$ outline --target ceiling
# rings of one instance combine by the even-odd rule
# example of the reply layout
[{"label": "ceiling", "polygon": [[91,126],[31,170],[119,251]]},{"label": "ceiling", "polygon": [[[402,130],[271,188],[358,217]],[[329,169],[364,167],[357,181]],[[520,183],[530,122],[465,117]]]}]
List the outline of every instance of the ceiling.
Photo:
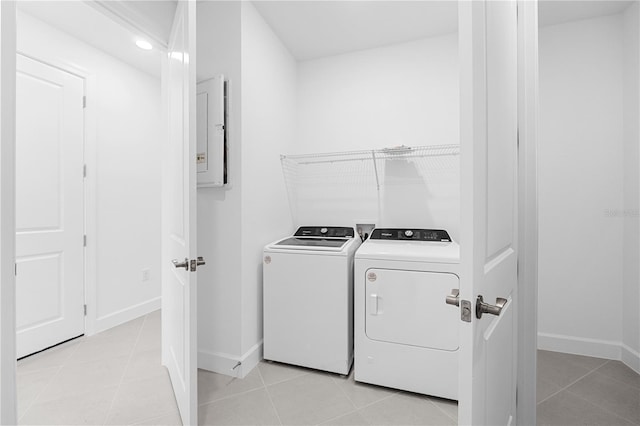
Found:
[{"label": "ceiling", "polygon": [[395,1],[253,1],[255,7],[297,60],[306,60],[387,45],[456,32],[457,28],[457,1]]},{"label": "ceiling", "polygon": [[[340,1],[326,0],[304,1],[258,1],[252,3],[295,58],[301,61],[451,33],[457,30],[457,1],[365,1]],[[161,52],[166,47],[177,0],[146,0],[50,1],[17,1],[19,10],[62,30],[79,39],[101,50],[152,75],[159,76]],[[586,1],[540,0],[540,26],[546,26],[577,20],[620,13],[634,2],[618,0]],[[145,52],[133,44],[140,36],[154,43],[154,50]]]},{"label": "ceiling", "polygon": [[592,0],[581,1],[573,0],[539,0],[539,22],[540,26],[548,26],[573,21],[592,18],[600,16],[607,16],[617,14],[623,11],[633,3],[633,1],[611,0],[600,1]]},{"label": "ceiling", "polygon": [[[105,2],[85,1],[17,1],[18,11],[25,13],[65,32],[78,39],[152,75],[159,77],[161,72],[161,52],[165,49],[175,9],[176,1],[111,1]],[[135,46],[135,41],[140,38],[146,39],[154,45],[154,50],[145,51]]]}]

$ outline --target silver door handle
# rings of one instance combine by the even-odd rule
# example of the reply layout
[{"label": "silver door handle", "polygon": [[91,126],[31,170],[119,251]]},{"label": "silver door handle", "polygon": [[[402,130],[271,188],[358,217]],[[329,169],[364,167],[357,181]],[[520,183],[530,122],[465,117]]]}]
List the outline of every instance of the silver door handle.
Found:
[{"label": "silver door handle", "polygon": [[451,294],[446,296],[446,304],[454,305],[455,306],[459,306],[459,289],[451,289]]},{"label": "silver door handle", "polygon": [[507,299],[501,298],[496,298],[496,305],[491,305],[484,302],[482,295],[478,295],[476,303],[476,316],[479,320],[484,313],[499,316],[504,306],[507,302]]},{"label": "silver door handle", "polygon": [[173,259],[172,262],[173,266],[177,268],[184,268],[185,270],[189,270],[189,261],[186,257],[183,262],[179,262],[177,259]]}]

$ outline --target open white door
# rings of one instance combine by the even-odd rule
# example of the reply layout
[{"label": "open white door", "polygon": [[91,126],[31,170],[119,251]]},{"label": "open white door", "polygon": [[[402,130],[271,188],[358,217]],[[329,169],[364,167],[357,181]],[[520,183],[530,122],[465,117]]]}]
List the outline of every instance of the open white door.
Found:
[{"label": "open white door", "polygon": [[196,99],[195,52],[195,1],[181,0],[177,6],[166,58],[163,68],[163,82],[167,129],[167,138],[163,155],[163,202],[162,221],[163,225],[162,270],[162,362],[168,369],[183,424],[188,425],[197,425],[197,354],[196,269],[198,264],[195,259],[196,243],[196,140],[195,103]]},{"label": "open white door", "polygon": [[[461,93],[461,258],[460,302],[461,317],[468,313],[469,322],[460,320],[459,423],[467,425],[507,425],[516,422],[516,355],[517,333],[516,315],[517,289],[517,159],[518,137],[517,48],[517,6],[514,0],[494,1],[459,1],[459,30]],[[478,317],[477,310],[480,294],[491,312]]]}]

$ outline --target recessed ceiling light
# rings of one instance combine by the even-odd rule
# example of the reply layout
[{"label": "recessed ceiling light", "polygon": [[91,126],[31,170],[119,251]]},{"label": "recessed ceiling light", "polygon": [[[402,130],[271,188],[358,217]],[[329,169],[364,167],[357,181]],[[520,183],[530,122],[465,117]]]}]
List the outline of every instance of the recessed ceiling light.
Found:
[{"label": "recessed ceiling light", "polygon": [[138,47],[144,50],[150,50],[154,47],[149,42],[145,40],[140,39],[136,41],[137,48]]}]

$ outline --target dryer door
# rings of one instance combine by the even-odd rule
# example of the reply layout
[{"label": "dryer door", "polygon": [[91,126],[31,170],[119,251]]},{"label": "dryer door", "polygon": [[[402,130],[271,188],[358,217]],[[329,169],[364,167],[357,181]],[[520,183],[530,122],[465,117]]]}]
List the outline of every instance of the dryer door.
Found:
[{"label": "dryer door", "polygon": [[458,312],[443,304],[443,299],[451,290],[459,287],[459,279],[457,275],[450,273],[381,269],[371,268],[366,271],[366,334],[369,339],[399,344],[451,351],[458,350]]}]

